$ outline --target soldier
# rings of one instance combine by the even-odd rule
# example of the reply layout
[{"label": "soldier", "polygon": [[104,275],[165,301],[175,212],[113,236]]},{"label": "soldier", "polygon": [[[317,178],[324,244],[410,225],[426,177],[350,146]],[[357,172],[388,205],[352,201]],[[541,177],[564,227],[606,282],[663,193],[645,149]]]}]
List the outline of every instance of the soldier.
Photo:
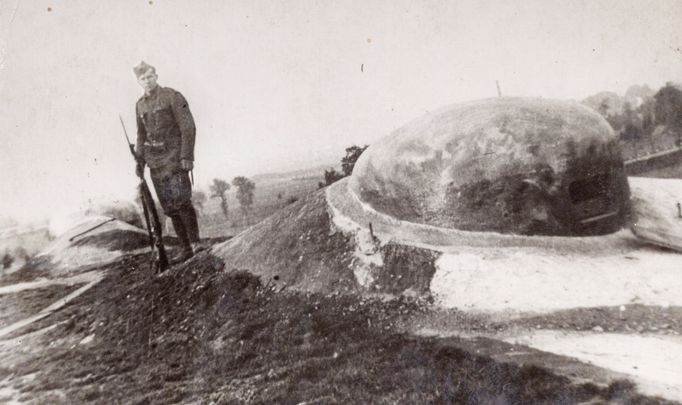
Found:
[{"label": "soldier", "polygon": [[196,213],[191,201],[191,186],[189,173],[193,168],[195,136],[196,131],[194,121],[186,100],[179,92],[167,87],[162,87],[157,84],[157,76],[154,67],[143,61],[133,69],[139,83],[145,94],[136,102],[137,130],[136,150],[138,159],[136,170],[138,176],[144,175],[144,165],[149,166],[151,178],[162,208],[165,214],[170,217],[181,247],[180,253],[172,260],[177,263],[188,259],[194,255],[192,244],[199,243],[199,233]]}]

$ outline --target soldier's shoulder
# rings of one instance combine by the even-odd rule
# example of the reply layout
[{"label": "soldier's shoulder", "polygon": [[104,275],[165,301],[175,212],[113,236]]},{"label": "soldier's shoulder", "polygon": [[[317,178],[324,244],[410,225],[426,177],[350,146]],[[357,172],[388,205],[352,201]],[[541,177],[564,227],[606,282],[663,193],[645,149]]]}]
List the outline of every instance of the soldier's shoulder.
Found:
[{"label": "soldier's shoulder", "polygon": [[168,87],[161,87],[160,90],[161,93],[165,95],[172,95],[170,96],[178,95],[182,95],[180,92],[172,88]]},{"label": "soldier's shoulder", "polygon": [[168,87],[163,87],[161,88],[160,89],[160,96],[164,98],[162,99],[169,100],[176,100],[180,99],[184,100],[184,96],[178,91],[172,88]]}]

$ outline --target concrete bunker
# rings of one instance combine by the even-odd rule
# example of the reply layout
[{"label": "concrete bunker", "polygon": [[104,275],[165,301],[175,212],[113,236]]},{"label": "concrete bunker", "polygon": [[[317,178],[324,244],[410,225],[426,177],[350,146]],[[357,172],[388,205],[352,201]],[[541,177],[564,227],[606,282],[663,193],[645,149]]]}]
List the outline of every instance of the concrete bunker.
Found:
[{"label": "concrete bunker", "polygon": [[[682,195],[682,183],[626,178],[620,151],[610,126],[594,112],[574,102],[526,99],[497,99],[457,105],[436,112],[411,123],[370,146],[359,159],[352,175],[301,199],[213,249],[228,270],[247,270],[279,288],[321,292],[432,296],[437,306],[483,311],[534,311],[538,308],[568,308],[578,305],[619,305],[636,297],[652,300],[673,297],[679,286],[670,280],[680,266],[677,254],[648,248],[647,244],[682,247],[678,218],[670,218],[670,210]],[[641,268],[653,279],[662,281],[641,283]],[[499,292],[502,284],[517,286],[504,293]]]},{"label": "concrete bunker", "polygon": [[630,194],[619,145],[611,127],[599,114],[575,102],[521,98],[497,98],[450,106],[413,121],[372,145],[359,159],[349,183],[350,188],[359,199],[378,211],[400,220],[468,231],[479,231],[526,235],[581,236],[608,234],[621,229],[627,221]]}]

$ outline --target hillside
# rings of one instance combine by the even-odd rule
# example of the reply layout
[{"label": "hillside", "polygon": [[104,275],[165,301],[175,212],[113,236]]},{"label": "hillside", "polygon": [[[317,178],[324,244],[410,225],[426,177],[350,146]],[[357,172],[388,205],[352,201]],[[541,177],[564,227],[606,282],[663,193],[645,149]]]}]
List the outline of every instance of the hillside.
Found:
[{"label": "hillside", "polygon": [[[458,312],[440,315],[431,311],[426,301],[406,298],[388,301],[342,294],[300,293],[272,287],[269,283],[241,271],[229,271],[208,251],[158,278],[147,271],[147,254],[130,254],[100,268],[88,279],[71,277],[75,284],[56,293],[53,287],[0,295],[0,301],[5,309],[24,301],[31,292],[34,306],[71,293],[64,308],[8,334],[1,329],[0,356],[6,366],[0,369],[0,400],[58,404],[77,403],[279,403],[605,403],[652,404],[666,401],[639,395],[631,383],[618,379],[610,382],[602,370],[525,347],[485,338],[434,337],[409,331],[442,322],[445,315],[461,329],[491,331],[522,327],[526,323],[546,324],[557,320],[522,320],[506,325]],[[544,366],[549,360],[574,378],[561,375]],[[4,322],[22,319],[27,314],[15,313]],[[109,240],[120,239],[124,235],[109,233]],[[583,382],[586,375],[598,384]]]},{"label": "hillside", "polygon": [[[246,214],[241,210],[236,196],[236,192],[233,187],[227,192],[228,212],[227,219],[222,212],[219,198],[210,198],[204,203],[203,210],[198,210],[200,228],[204,236],[211,237],[233,235],[239,232],[249,225],[254,224],[294,201],[296,201],[319,188],[318,183],[324,180],[323,174],[326,166],[281,173],[258,174],[250,179],[255,183],[254,202],[252,209]],[[207,196],[211,196],[209,190],[202,190]]]}]

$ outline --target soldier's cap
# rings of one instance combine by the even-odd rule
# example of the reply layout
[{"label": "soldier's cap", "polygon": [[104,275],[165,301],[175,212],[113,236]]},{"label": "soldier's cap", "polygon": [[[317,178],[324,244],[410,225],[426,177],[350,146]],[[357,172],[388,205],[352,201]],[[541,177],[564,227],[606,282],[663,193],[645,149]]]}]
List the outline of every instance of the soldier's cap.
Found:
[{"label": "soldier's cap", "polygon": [[138,77],[138,78],[148,70],[151,69],[155,74],[155,68],[152,66],[143,61],[141,61],[137,66],[133,67],[133,71],[136,77]]}]

